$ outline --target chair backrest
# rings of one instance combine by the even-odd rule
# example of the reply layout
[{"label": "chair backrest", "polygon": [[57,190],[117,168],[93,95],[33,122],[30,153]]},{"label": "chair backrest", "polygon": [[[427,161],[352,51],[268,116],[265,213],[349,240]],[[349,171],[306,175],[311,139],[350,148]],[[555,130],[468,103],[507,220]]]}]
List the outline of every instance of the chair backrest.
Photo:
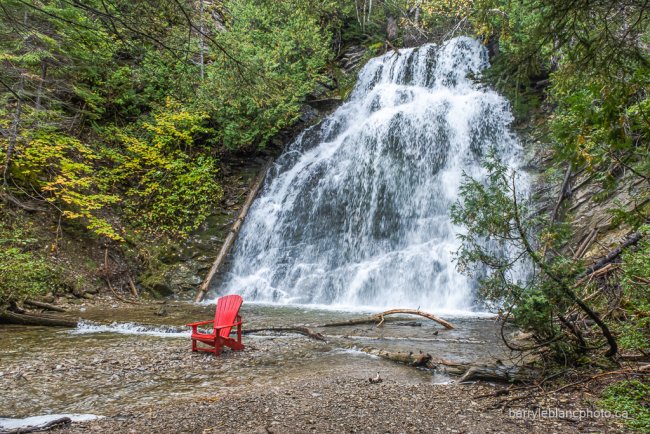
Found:
[{"label": "chair backrest", "polygon": [[[238,314],[239,309],[243,302],[242,296],[237,295],[228,295],[218,299],[215,313],[214,328],[223,325],[233,324]],[[228,328],[221,329],[219,335],[224,338],[229,336],[232,327],[226,327]]]}]

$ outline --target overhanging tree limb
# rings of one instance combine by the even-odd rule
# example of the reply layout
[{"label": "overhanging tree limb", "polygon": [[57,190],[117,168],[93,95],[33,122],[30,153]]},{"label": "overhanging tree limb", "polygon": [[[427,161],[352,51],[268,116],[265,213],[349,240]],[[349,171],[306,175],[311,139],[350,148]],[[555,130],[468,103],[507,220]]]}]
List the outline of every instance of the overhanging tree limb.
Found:
[{"label": "overhanging tree limb", "polygon": [[[522,224],[519,212],[516,187],[515,182],[515,174],[513,173],[511,180],[511,188],[513,199],[513,216],[515,225],[525,249],[533,261],[544,273],[548,277],[557,284],[560,289],[569,299],[580,307],[587,315],[591,319],[598,325],[607,341],[610,349],[604,354],[608,357],[612,357],[618,352],[618,345],[614,337],[606,324],[601,319],[599,315],[594,311],[579,297],[573,291],[564,280],[555,275],[555,274],[533,248],[529,241]],[[508,186],[508,183],[504,176],[504,180]]]}]

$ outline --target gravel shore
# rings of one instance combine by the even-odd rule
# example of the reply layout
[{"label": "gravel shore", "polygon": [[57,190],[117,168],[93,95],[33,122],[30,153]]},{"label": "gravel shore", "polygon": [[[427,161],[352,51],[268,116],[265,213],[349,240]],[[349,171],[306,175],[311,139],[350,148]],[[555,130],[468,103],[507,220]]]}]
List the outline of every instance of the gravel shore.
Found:
[{"label": "gravel shore", "polygon": [[133,433],[164,433],[173,432],[206,433],[428,433],[434,432],[457,433],[529,433],[626,432],[614,419],[578,418],[574,417],[554,418],[515,418],[512,412],[523,409],[550,408],[560,407],[564,410],[597,409],[575,394],[553,399],[532,398],[521,407],[500,408],[501,398],[492,396],[499,386],[483,385],[467,385],[403,384],[388,380],[376,385],[357,377],[309,379],[280,384],[264,389],[235,394],[217,394],[208,398],[178,401],[172,405],[152,406],[149,410],[72,425],[59,431],[67,433],[108,432]]}]

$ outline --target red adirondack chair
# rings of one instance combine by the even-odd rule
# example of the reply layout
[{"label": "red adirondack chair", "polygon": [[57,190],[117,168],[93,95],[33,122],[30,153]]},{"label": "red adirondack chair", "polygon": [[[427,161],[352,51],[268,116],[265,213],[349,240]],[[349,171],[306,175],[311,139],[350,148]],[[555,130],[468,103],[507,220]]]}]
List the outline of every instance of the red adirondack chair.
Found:
[{"label": "red adirondack chair", "polygon": [[[214,320],[204,321],[188,324],[192,329],[191,339],[192,341],[192,352],[201,351],[212,352],[216,356],[220,356],[223,346],[227,346],[234,350],[243,350],[244,346],[241,342],[242,320],[238,313],[243,300],[241,296],[237,295],[228,295],[218,299],[217,303],[215,316]],[[214,323],[213,330],[210,334],[198,332],[198,326],[204,325]],[[237,341],[229,337],[231,330],[233,326],[237,326]],[[196,342],[201,342],[210,346],[208,347],[198,347]]]}]

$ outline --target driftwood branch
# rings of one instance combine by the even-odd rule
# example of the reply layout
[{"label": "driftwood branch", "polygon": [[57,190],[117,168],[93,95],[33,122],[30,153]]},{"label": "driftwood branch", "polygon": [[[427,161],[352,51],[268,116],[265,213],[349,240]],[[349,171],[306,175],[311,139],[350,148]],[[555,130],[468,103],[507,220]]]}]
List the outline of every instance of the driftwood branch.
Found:
[{"label": "driftwood branch", "polygon": [[334,327],[355,325],[375,323],[380,327],[385,321],[385,316],[395,314],[408,314],[421,316],[436,322],[442,325],[447,329],[454,329],[454,326],[448,322],[429,313],[413,309],[394,309],[386,311],[367,317],[337,322],[328,323],[317,326],[320,327]]},{"label": "driftwood branch", "polygon": [[291,326],[289,327],[270,327],[250,329],[246,329],[242,331],[242,334],[249,334],[256,333],[264,331],[279,332],[291,332],[301,334],[309,337],[316,340],[322,341],[326,341],[325,337],[320,333],[314,331],[306,327],[302,326]]},{"label": "driftwood branch", "polygon": [[202,301],[209,288],[210,283],[224,262],[235,241],[240,229],[254,199],[261,188],[267,172],[271,165],[272,161],[270,159],[259,174],[240,212],[224,242],[219,253],[207,275],[200,287],[193,302],[198,302]]}]

